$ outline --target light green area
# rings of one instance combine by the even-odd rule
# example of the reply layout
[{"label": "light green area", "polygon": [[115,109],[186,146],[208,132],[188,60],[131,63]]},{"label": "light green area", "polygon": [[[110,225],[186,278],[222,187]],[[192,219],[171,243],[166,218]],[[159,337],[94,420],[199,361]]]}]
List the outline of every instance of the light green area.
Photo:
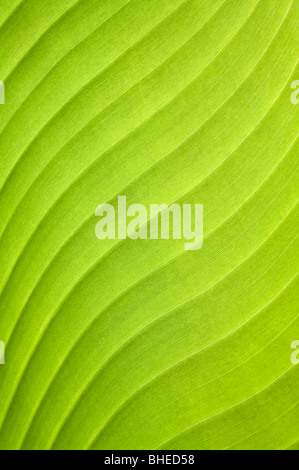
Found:
[{"label": "light green area", "polygon": [[[0,78],[5,84],[5,105],[0,105],[0,338],[5,344],[6,364],[0,367],[0,449],[298,449],[299,390],[298,385],[299,366],[291,364],[292,342],[299,339],[298,293],[298,106],[291,104],[292,82],[299,79],[298,52],[299,3],[295,0],[97,0],[2,0],[0,6]],[[183,241],[153,240],[96,240],[94,209],[103,202],[117,206],[118,195],[126,195],[128,203],[204,204],[204,244],[201,251],[185,252]]]}]

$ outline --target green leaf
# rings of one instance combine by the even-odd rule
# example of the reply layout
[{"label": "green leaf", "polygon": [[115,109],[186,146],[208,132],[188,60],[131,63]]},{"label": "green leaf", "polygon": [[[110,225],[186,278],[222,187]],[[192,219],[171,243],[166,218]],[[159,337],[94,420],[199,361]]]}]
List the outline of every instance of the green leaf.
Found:
[{"label": "green leaf", "polygon": [[[292,343],[299,339],[298,298],[298,212],[297,199],[298,177],[298,106],[292,102],[292,83],[298,79],[298,2],[291,0],[2,0],[0,7],[0,80],[5,84],[5,104],[0,106],[0,340],[5,344],[5,364],[0,364],[0,449],[299,449],[298,365],[292,363]],[[95,208],[106,202],[116,207],[119,195],[126,195],[128,204],[204,204],[204,242],[201,251],[185,251],[181,240],[97,240]]]}]

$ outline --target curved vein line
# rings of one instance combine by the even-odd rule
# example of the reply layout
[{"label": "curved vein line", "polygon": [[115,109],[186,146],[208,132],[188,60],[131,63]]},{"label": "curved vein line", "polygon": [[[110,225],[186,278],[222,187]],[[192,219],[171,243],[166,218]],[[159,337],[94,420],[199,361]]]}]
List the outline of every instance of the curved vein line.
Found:
[{"label": "curved vein line", "polygon": [[[276,340],[296,321],[296,319],[291,322],[280,332],[264,347],[256,353],[254,354],[246,360],[239,364],[235,367],[223,374],[219,375],[213,379],[197,387],[182,395],[181,398],[182,398],[189,395],[188,394],[192,393],[196,390],[198,390],[203,387],[210,384],[217,380],[234,371],[241,367],[252,359],[257,356]],[[159,411],[166,408],[169,404],[168,402],[168,404],[159,409]],[[179,398],[170,402],[172,404],[181,399]],[[267,306],[267,305],[260,311],[261,313]],[[151,417],[158,413],[156,411],[154,415],[153,413],[150,417]],[[286,289],[290,283],[289,284],[282,290],[286,290]],[[257,314],[255,314],[250,320],[254,318]],[[226,337],[222,338],[226,340]],[[147,421],[149,420],[147,419],[143,424]],[[98,436],[95,440],[96,441],[98,438]],[[272,303],[272,301],[268,303]],[[93,446],[95,442],[94,443],[92,443]],[[231,335],[226,335],[229,336]]]},{"label": "curved vein line", "polygon": [[[212,62],[216,59],[216,58],[222,51],[231,41],[233,38],[239,31],[242,27],[244,23],[245,24],[249,17],[256,8],[257,4],[261,1],[259,0],[258,0],[253,9],[250,13],[247,18],[238,29],[233,36],[219,52],[206,66],[205,68]],[[5,413],[3,418],[2,423],[3,424],[5,420],[8,413],[10,407],[8,405],[8,408]],[[13,393],[12,399],[11,402],[13,399],[14,395]],[[12,335],[15,328],[14,328],[11,335]],[[68,293],[71,294],[71,293],[72,292]],[[170,101],[172,101],[171,99]]]},{"label": "curved vein line", "polygon": [[[88,38],[98,31],[109,21],[133,0],[129,0],[117,10],[113,14],[107,18],[99,25],[82,38],[79,42],[76,43],[52,65],[46,74],[37,82],[23,101],[21,101],[7,121],[0,132],[0,138],[12,120],[23,105],[35,91],[38,86],[46,80],[48,76],[56,66],[63,62],[64,59],[78,46],[85,42]],[[9,72],[5,80],[6,83],[14,72],[44,37],[62,21],[64,17],[69,15],[73,9],[75,9],[85,0],[79,0],[67,10],[46,29],[37,40],[15,65]],[[12,176],[20,160],[18,158],[0,189],[0,193],[2,192],[7,182]],[[31,141],[20,156],[21,159],[22,156],[30,146],[32,142]]]},{"label": "curved vein line", "polygon": [[11,19],[23,5],[27,0],[21,0],[10,13],[5,19],[3,23],[1,24],[0,29],[0,33],[2,33],[2,30]]},{"label": "curved vein line", "polygon": [[[136,281],[131,285],[117,297],[100,311],[96,318],[85,328],[81,335],[77,338],[76,342],[64,358],[63,361],[56,371],[52,379],[40,401],[38,408],[34,414],[35,416],[40,406],[56,377],[64,365],[69,356],[75,348],[77,344],[88,332],[93,326],[103,312],[107,311],[120,298],[139,283],[148,277],[151,273]],[[154,323],[161,321],[165,317],[170,316],[175,311],[181,308],[185,304],[191,302],[200,297],[213,288],[232,273],[237,270],[239,266],[243,264],[243,262],[231,271],[225,276],[212,286],[184,302],[184,303],[166,312],[162,315],[139,330],[127,340],[109,356],[103,365],[103,369],[110,360],[112,356],[116,356],[119,350],[123,349],[123,346],[130,342],[148,327],[152,327]],[[245,291],[251,287],[262,277],[268,272],[280,257],[278,257],[276,261],[257,279],[244,290]],[[276,196],[274,200],[277,198],[283,189]],[[229,303],[222,308],[228,307]],[[40,337],[38,344],[42,341]],[[87,388],[92,380],[87,384]],[[237,296],[234,300],[235,300],[239,297]],[[158,271],[159,267],[155,270]],[[270,238],[272,234],[268,237]],[[100,369],[97,373],[101,371]],[[278,228],[276,228],[273,232]],[[45,331],[43,335],[44,337]]]},{"label": "curved vein line", "polygon": [[[61,424],[56,435],[53,439],[54,443],[60,431],[68,420],[81,398],[81,395],[84,393],[103,371],[119,354],[123,350],[135,339],[146,331],[151,329],[156,324],[161,321],[165,320],[166,317],[170,317],[175,312],[182,308],[182,306],[191,302],[200,297],[213,288],[214,287],[207,289],[200,294],[195,296],[158,317],[141,328],[124,342],[116,349],[113,352],[101,366],[84,388],[82,392]],[[113,414],[109,419],[116,415],[126,402],[129,402],[131,398],[135,395],[149,383],[155,381],[163,375],[169,370],[177,366],[191,357],[196,355],[220,342],[244,327],[248,323],[271,304],[275,302],[289,286],[297,276],[296,274],[281,290],[278,294],[274,297],[255,314],[238,327],[231,331],[226,335],[216,341],[193,353],[172,365],[143,384],[128,397]],[[294,240],[279,256],[272,265],[232,300],[214,312],[220,312],[236,301],[243,293],[247,291],[263,277],[267,274],[267,273],[277,262],[289,248],[293,244]],[[32,420],[33,423],[35,416],[39,410],[50,388],[58,374],[62,370],[67,358],[75,348],[84,335],[83,333],[78,339],[76,343],[55,374],[43,396]],[[30,426],[22,442],[23,443],[32,426]],[[84,333],[86,334],[94,322],[91,323]],[[107,421],[101,431],[106,427]]]},{"label": "curved vein line", "polygon": [[[99,76],[113,65],[124,54],[133,47],[141,40],[142,40],[158,26],[156,24],[155,27],[132,45],[99,73],[92,77],[90,81],[85,84],[60,107],[46,122],[30,142],[19,157],[0,189],[0,194],[12,176],[22,157],[51,121],[55,119],[62,109],[74,99],[78,95],[93,82],[93,80]],[[193,79],[181,90],[165,103],[145,119],[138,123],[136,127],[125,135],[116,141],[98,157],[98,159],[109,152],[109,151],[132,135],[143,126],[144,123],[148,122],[169,105],[191,85],[202,73],[221,53],[230,43],[233,39],[235,35],[231,37],[231,38],[212,60],[200,71],[198,75]],[[53,157],[54,159],[58,152],[59,152],[83,130],[96,118],[104,111],[113,105],[115,101],[120,100],[124,94],[132,89],[129,89],[106,107],[99,114],[95,116],[81,129],[73,135],[71,139],[66,142]],[[208,20],[187,42],[191,40],[200,31],[204,28],[217,13],[225,2],[225,0],[219,8]],[[255,6],[246,19],[238,29],[235,34],[237,34],[239,31],[248,20],[261,0],[257,0]],[[155,69],[144,77],[141,82],[155,71]],[[175,53],[170,55],[166,60],[170,58],[182,48],[179,48]],[[86,171],[95,163],[95,161],[84,170]],[[51,161],[49,161],[43,171],[45,171]],[[136,87],[140,82],[137,82],[132,88]],[[157,67],[158,68],[165,62],[163,62]],[[165,18],[160,22],[163,22],[166,18]],[[185,43],[181,46],[184,47]],[[1,239],[3,234],[2,234],[0,238]]]},{"label": "curved vein line", "polygon": [[[87,384],[84,390],[88,388],[96,378],[105,368],[108,363],[128,344],[146,330],[152,328],[154,324],[162,320],[166,317],[171,315],[185,305],[197,299],[216,287],[221,282],[227,278],[251,257],[257,250],[263,246],[277,229],[282,225],[284,221],[292,211],[292,208],[285,217],[270,234],[268,238],[243,261],[236,267],[207,289],[196,295],[190,298],[186,301],[161,315],[157,318],[143,327],[130,337],[118,348],[110,355],[97,372]],[[30,424],[31,424],[40,406],[50,387],[69,356],[76,346],[79,341],[87,334],[89,330],[98,319],[101,314],[111,306],[110,304],[100,311],[98,316],[85,328],[81,335],[77,338],[76,342],[68,353],[59,367],[56,371],[52,379],[40,401],[37,409],[34,414]],[[267,270],[256,280],[247,288],[249,289],[258,280],[268,272],[277,261],[292,244],[292,242],[287,248]],[[80,396],[76,401],[68,417],[63,421],[65,422],[73,412],[80,399]],[[224,308],[231,303],[229,303],[222,308]],[[116,299],[110,303],[113,304]],[[234,300],[236,300],[237,296]]]},{"label": "curved vein line", "polygon": [[[147,388],[149,384],[156,382],[169,372],[175,369],[192,358],[213,347],[217,344],[225,340],[236,333],[239,332],[249,323],[272,304],[274,304],[293,282],[297,275],[295,275],[272,299],[253,315],[242,324],[236,328],[232,330],[227,334],[206,346],[176,362],[145,382],[126,398],[112,413],[102,427],[97,433],[95,438],[91,438],[87,448],[90,449],[115,418],[135,396],[139,394],[142,390]],[[181,396],[181,397],[170,402],[166,406],[175,402],[195,391],[209,384],[239,368],[244,364],[248,362],[266,348],[290,326],[296,319],[291,322],[291,323],[263,348],[246,360],[242,362],[235,367],[211,380],[189,391]],[[273,264],[272,266],[249,286],[241,292],[238,296],[215,312],[220,312],[232,303],[245,292],[247,291],[267,273],[276,263],[284,253],[282,253]],[[98,374],[95,375],[89,385],[91,385]],[[69,420],[65,419],[60,429],[62,429],[64,424]],[[292,244],[292,242],[284,252],[286,252]],[[173,313],[176,309],[174,309],[169,313]],[[84,387],[83,393],[87,390]],[[155,415],[153,413],[149,418]],[[59,434],[58,432],[56,438],[57,438]],[[76,403],[77,406],[79,400]]]},{"label": "curved vein line", "polygon": [[[198,129],[171,151],[145,170],[136,178],[132,180],[129,184],[132,184],[133,181],[137,181],[138,179],[176,151],[187,142],[193,138],[208,121],[214,117],[217,113],[241,87],[246,80],[256,68],[272,44],[280,28],[288,14],[291,4],[291,3],[278,28],[270,43],[258,61],[250,72],[248,73],[239,86],[225,101]],[[61,200],[70,189],[83,175],[87,173],[90,168],[100,159],[100,157],[90,165],[83,171],[79,175],[59,197],[53,202],[48,210],[35,229],[31,234],[27,242],[12,268],[11,272],[2,289],[0,296],[0,299],[15,269],[19,263],[30,242],[38,230],[38,229],[56,203]],[[275,104],[280,95],[278,97],[252,130],[228,156],[210,173],[200,182],[202,182],[221,166],[221,164],[229,158],[253,132]],[[77,232],[77,230],[67,240],[55,256],[46,267],[54,260],[65,244],[69,242]],[[267,78],[270,76],[283,53],[282,53],[269,74]],[[87,219],[79,226],[78,230],[83,227],[86,222],[93,216]],[[207,64],[202,70],[199,75],[200,75],[209,64]],[[105,155],[114,145],[101,155]],[[118,245],[117,243],[110,249],[113,250]],[[213,62],[222,50],[221,50],[211,62]],[[20,205],[25,196],[20,201]],[[126,185],[127,188],[130,185]],[[34,181],[32,185],[34,185]],[[1,241],[2,236],[0,238]],[[104,254],[105,257],[106,252]]]},{"label": "curved vein line", "polygon": [[[55,28],[58,24],[74,10],[85,0],[77,0],[66,10],[52,23],[47,26],[36,40],[25,53],[18,61],[9,72],[5,79],[6,83],[11,76],[19,66],[46,35],[50,31]],[[117,10],[108,18],[106,20],[85,36],[84,35],[83,40],[78,42],[63,55],[50,69],[48,73],[66,56],[78,45],[85,40],[104,25],[108,21],[112,18],[133,0],[129,0]],[[18,110],[20,106],[18,106],[14,113],[6,124],[7,125]],[[21,104],[21,106],[31,94],[30,92],[25,99]],[[0,136],[4,130],[6,125],[0,133]],[[43,80],[41,80],[37,84],[37,85]],[[47,75],[43,76],[46,77]],[[32,91],[36,88],[35,87]]]},{"label": "curved vein line", "polygon": [[[113,147],[117,145],[123,140],[125,140],[143,124],[147,119],[141,122],[133,131],[128,134],[115,143],[105,151],[94,161],[86,168],[82,171],[79,174],[63,192],[59,196],[51,205],[38,224],[30,235],[26,244],[21,252],[18,257],[13,267],[9,276],[3,286],[0,295],[0,299],[9,282],[12,274],[19,263],[28,245],[38,230],[41,224],[47,217],[49,213],[53,208],[67,193],[80,179],[82,177],[96,164],[99,162],[102,156],[107,154]],[[196,134],[196,132],[183,141],[171,151],[156,162],[150,166],[138,175],[138,177],[132,179],[123,189],[127,188],[131,184],[136,181],[143,176],[165,158],[166,158],[180,148],[180,146],[187,142],[189,138]],[[36,181],[40,175],[39,174],[35,180],[32,183],[20,201],[7,223],[7,225],[4,231],[0,237],[0,241],[4,238],[8,226],[10,222],[13,218],[16,212],[29,191],[34,185]],[[198,131],[207,123],[228,100],[233,94],[218,108],[216,110],[197,130]],[[80,131],[79,131],[55,154],[53,158],[77,135]],[[78,228],[79,231],[84,225],[92,216],[85,220]],[[70,238],[67,239],[65,244],[67,244],[69,240],[73,238],[77,232],[77,229]],[[51,161],[50,161],[43,170],[43,172],[46,171]],[[200,71],[200,75],[206,67]],[[143,77],[142,81],[147,77]],[[120,98],[124,95],[122,95],[118,98]],[[168,57],[166,60],[170,59]],[[159,109],[157,112],[161,111]],[[154,117],[152,115],[150,118]]]},{"label": "curved vein line", "polygon": [[260,433],[262,431],[267,428],[274,423],[279,420],[286,415],[292,410],[299,404],[299,402],[296,402],[295,405],[293,405],[283,413],[281,414],[273,420],[272,420],[266,425],[249,435],[242,439],[238,441],[231,444],[223,449],[224,450],[228,450],[235,446],[240,444],[240,443],[245,441],[249,439],[253,436]]},{"label": "curved vein line", "polygon": [[[103,67],[100,72],[91,77],[91,78],[62,104],[55,112],[42,126],[33,137],[19,156],[14,165],[11,169],[3,183],[0,189],[0,195],[7,183],[11,178],[14,173],[16,168],[24,155],[36,140],[40,136],[50,123],[54,122],[56,118],[64,108],[76,99],[82,93],[90,86],[95,79],[100,77],[103,73],[109,69],[118,61],[130,50],[134,48],[138,43],[142,41],[149,35],[162,23],[170,17],[181,5],[188,0],[182,0],[178,7],[177,7],[169,14],[163,17],[161,21],[157,23],[149,30],[119,55],[111,61],[108,65]],[[84,126],[80,131],[74,134],[70,140],[77,136],[78,133],[83,130],[87,126]],[[114,103],[112,102],[109,106],[110,106]],[[61,150],[65,147],[63,146],[60,150]],[[103,108],[105,109],[100,112],[102,112],[107,108]]]},{"label": "curved vein line", "polygon": [[[149,379],[140,386],[132,393],[114,410],[95,437],[88,446],[89,449],[99,437],[115,418],[136,395],[137,395],[150,384],[159,380],[170,371],[174,370],[182,364],[206,350],[208,350],[237,332],[241,331],[243,328],[278,299],[281,295],[292,283],[297,276],[296,274],[281,290],[281,291],[257,312],[246,320],[245,322],[222,337],[202,348],[179,360]],[[131,337],[115,352],[119,353],[134,339],[148,329],[161,320],[163,321],[166,317],[170,317],[173,313],[189,303],[199,298],[211,289],[207,290],[176,307],[170,310],[138,331],[135,335]],[[118,354],[113,353],[103,365],[104,367],[100,369],[96,372],[74,404],[71,411],[60,427],[61,430],[65,424],[69,419],[79,404],[82,396],[96,380],[100,374],[109,364]],[[270,270],[290,247],[294,243],[294,239],[292,242],[267,270],[233,299],[222,307],[214,312],[219,313],[233,303],[244,293],[248,291]],[[257,355],[260,351],[224,374],[222,374],[198,387],[195,388],[183,395],[184,396],[206,385],[238,368],[245,363]],[[266,347],[272,343],[270,342]],[[174,400],[172,403],[178,400]]]},{"label": "curved vein line", "polygon": [[[292,283],[297,276],[296,274],[291,280],[280,292],[257,312],[243,323],[243,324],[212,343],[186,357],[169,367],[146,382],[125,399],[109,418],[97,434],[95,438],[91,439],[89,444],[87,445],[87,449],[91,449],[91,447],[95,445],[96,442],[107,428],[127,405],[132,402],[133,398],[137,395],[151,383],[157,381],[170,370],[174,369],[191,358],[196,356],[220,343],[236,333],[240,332],[243,328],[271,305],[273,305],[287,289]],[[263,351],[286,331],[297,319],[293,320],[268,343],[262,348],[247,359],[231,369],[196,387],[183,394],[178,398],[169,402],[165,405],[157,410],[148,417],[143,423],[143,425],[163,409],[167,408],[170,404],[174,404],[195,391],[200,389],[212,383],[238,369],[255,357],[259,355]],[[57,434],[56,439],[60,436]],[[53,447],[55,444],[54,440]],[[216,311],[221,311],[222,309]]]},{"label": "curved vein line", "polygon": [[[81,3],[82,0],[77,0],[76,2],[59,15],[59,17],[57,18],[44,29],[39,36],[32,45],[29,46],[29,49],[26,50],[24,54],[20,57],[16,63],[8,72],[8,73],[3,81],[7,82],[10,77],[12,74],[18,67],[21,63],[32,51],[35,47],[53,27],[56,27],[64,17],[68,15],[71,10]],[[6,126],[5,124],[5,126],[0,133],[0,135],[1,135]],[[8,124],[10,120],[6,123]]]},{"label": "curved vein line", "polygon": [[[126,289],[113,299],[113,301],[111,302],[102,309],[96,319],[93,320],[90,324],[84,331],[77,341],[84,336],[88,330],[97,319],[101,313],[102,313],[108,309],[124,295],[136,285],[140,282],[141,282],[152,274],[153,272],[158,271],[162,267],[172,262],[172,259],[170,262],[158,267],[157,269],[153,270],[145,276],[139,279],[133,283]],[[39,339],[31,356],[30,359],[32,359],[36,353],[38,346],[41,342],[48,329],[53,322],[57,315],[59,310],[60,310],[61,306],[59,306],[59,307],[53,317],[52,317],[43,334]],[[23,376],[24,376],[29,363],[30,362],[28,362],[23,371],[19,381],[21,382]],[[279,195],[283,189],[275,196],[274,201]],[[57,370],[54,376],[53,381],[58,372],[58,370]],[[6,413],[5,416],[8,414],[9,407],[9,405]],[[233,213],[229,218],[228,220],[233,217]],[[239,208],[234,212],[238,212]],[[11,401],[12,403],[13,399],[13,394]],[[3,422],[5,421],[5,417],[4,416]],[[64,359],[64,361],[66,360],[68,356]],[[271,172],[274,173],[275,169]],[[262,186],[264,182],[260,185],[261,186]],[[204,294],[205,291],[201,293]],[[219,283],[222,280],[220,279]],[[279,165],[278,163],[276,167]],[[286,154],[288,153],[287,151]],[[222,223],[221,226],[223,225]],[[234,271],[233,269],[232,272]],[[207,289],[208,290],[211,288]],[[191,300],[193,299],[188,299]]]},{"label": "curved vein line", "polygon": [[[75,348],[77,344],[88,332],[98,320],[101,314],[108,310],[113,305],[122,297],[139,283],[143,281],[147,278],[154,272],[160,271],[158,270],[162,267],[160,265],[157,269],[152,271],[145,276],[137,280],[133,283],[116,297],[107,305],[102,309],[94,320],[86,327],[73,346],[70,351],[65,357],[63,361],[59,367],[56,371],[41,401],[42,401],[48,390],[66,361],[69,356]],[[121,347],[114,351],[113,351],[112,355],[120,350],[124,344],[128,343],[134,338],[142,332],[147,329],[148,326],[152,327],[152,324],[161,321],[164,317],[169,316],[175,311],[179,309],[184,305],[195,300],[214,288],[218,284],[235,271],[244,263],[241,263],[231,271],[223,278],[222,278],[216,283],[212,286],[198,294],[190,298],[186,301],[172,309],[166,312],[162,315],[146,325],[139,330],[121,345]],[[269,267],[264,273],[244,290],[245,291],[253,285],[262,277],[268,272],[277,261],[281,257],[278,257],[274,264]],[[109,356],[105,362],[109,362],[112,356]],[[279,195],[283,189],[276,196],[274,200],[278,198]],[[223,308],[228,306],[230,302],[223,307]],[[237,296],[234,300],[235,300],[239,297]],[[237,210],[234,212],[238,212],[238,208]],[[246,259],[244,262],[248,261]]]},{"label": "curved vein line", "polygon": [[[39,284],[42,280],[45,273],[58,256],[84,225],[87,222],[94,216],[86,219],[72,235],[72,236],[67,239],[60,249],[47,265],[42,276],[34,287],[21,312],[21,314],[7,341],[7,346],[14,331],[17,326],[23,312]],[[273,107],[275,103],[283,91],[285,87],[274,102],[260,120],[255,127],[239,144],[217,167],[198,183],[197,183],[190,189],[179,196],[172,203],[176,202],[201,184],[213,174],[233,153],[237,151],[246,140],[267,115]],[[123,241],[118,241],[115,245],[103,253],[99,259],[78,279],[76,283],[61,302],[61,306],[65,303],[77,285],[83,281],[102,261],[112,254]],[[296,140],[296,137],[282,158],[275,166],[267,177],[258,187],[255,192],[248,197],[241,206],[240,206],[221,224],[209,234],[205,237],[208,238],[221,228],[223,224],[229,220],[241,209],[243,205],[249,201],[268,179],[276,170],[285,157],[291,150]],[[184,252],[172,258],[169,262],[164,263],[158,267],[158,269],[164,267],[171,262],[178,256],[183,256]],[[275,136],[283,126],[291,113],[287,117],[287,118],[274,135]],[[132,180],[124,189],[139,179],[139,177]],[[0,299],[3,293],[6,286],[4,286]],[[116,197],[116,193],[112,198]],[[148,223],[150,219],[146,221]],[[6,284],[8,284],[7,280]]]},{"label": "curved vein line", "polygon": [[[159,164],[165,159],[170,156],[191,139],[203,128],[206,123],[216,115],[218,111],[224,107],[225,105],[243,85],[262,59],[266,52],[265,52],[251,71],[246,76],[239,86],[216,110],[200,127],[171,151],[138,175],[137,177],[132,179],[121,191],[124,190],[137,181],[149,171]],[[71,184],[51,205],[47,212],[41,220],[38,225],[32,233],[14,265],[8,278],[3,287],[0,296],[0,300],[6,287],[9,283],[9,281],[34,235],[37,233],[38,229],[49,213],[58,201],[60,201],[70,189],[94,164],[98,162],[98,159],[90,165],[82,172],[78,176]],[[286,87],[286,84],[270,107],[247,136],[243,139],[227,157],[221,161],[219,165],[214,168],[209,174],[198,183],[199,186],[216,171],[235,151],[237,151],[245,141],[255,130],[262,121],[272,109]],[[56,254],[50,261],[43,272],[44,273],[52,262],[54,261],[61,251],[78,232],[93,216],[93,215],[83,221],[72,235],[64,243]],[[281,56],[280,56],[267,78],[268,78],[279,61]],[[287,14],[287,12],[276,33],[278,32]],[[117,242],[111,249],[111,251],[115,249],[118,244]],[[274,39],[274,37],[267,49],[268,50]],[[106,251],[99,260],[106,255]],[[109,149],[101,155],[103,155],[111,149]],[[114,194],[113,199],[118,194]],[[31,295],[24,306],[25,307]],[[291,76],[294,69],[293,69],[290,75]],[[188,193],[184,193],[181,197]],[[195,189],[196,184],[192,189]],[[33,294],[35,287],[32,292]],[[282,126],[278,129],[280,130]]]},{"label": "curved vein line", "polygon": [[[124,295],[140,282],[144,281],[148,277],[159,270],[172,262],[177,256],[168,262],[161,265],[146,275],[137,280],[128,287],[117,296],[107,305],[100,311],[98,316],[86,327],[76,342],[78,342],[86,333],[93,323],[97,320],[99,316],[109,308],[116,302]],[[56,310],[54,314],[42,335],[39,339],[30,357],[30,362],[37,351],[37,349],[48,329],[53,322],[61,308],[63,303],[67,300],[71,293],[71,291],[66,298]],[[10,401],[10,405],[8,405],[6,412],[3,418],[2,423],[4,423],[7,416],[15,394],[17,389],[16,386],[15,392],[12,396]],[[239,211],[239,207],[230,217],[207,237],[207,238],[212,235],[212,233],[216,232],[222,225],[233,217],[233,215]],[[25,374],[26,371],[29,364],[29,361],[28,361],[21,375],[18,383],[20,383]],[[271,236],[283,222],[284,218],[279,225],[272,231],[268,238],[272,237]],[[244,261],[230,272],[226,275],[228,276],[242,264],[247,260],[247,257]],[[204,291],[199,295],[202,295],[207,291],[215,287],[216,283],[205,291]],[[60,368],[55,372],[53,380],[58,373]],[[275,196],[274,201],[278,197],[281,191]],[[184,303],[194,300],[191,298]],[[64,363],[70,353],[63,360]],[[286,219],[288,215],[292,210],[292,208],[286,216]],[[218,283],[222,281],[226,276],[224,278],[220,279]],[[179,308],[183,305],[179,305],[179,306],[175,308]],[[255,195],[253,194],[248,200]],[[264,184],[262,183],[258,189]],[[179,256],[184,254],[182,252]],[[295,207],[297,205],[295,204],[293,207]],[[198,295],[197,295],[193,298],[196,298]],[[260,246],[264,245],[262,243]],[[244,230],[242,233],[246,231]],[[259,246],[255,251],[259,248]],[[63,364],[62,363],[61,368]]]},{"label": "curved vein line", "polygon": [[225,409],[207,418],[202,420],[174,435],[169,439],[168,439],[162,443],[157,448],[157,449],[161,449],[161,447],[168,443],[172,441],[179,436],[184,434],[194,428],[195,428],[202,423],[208,421],[228,412],[237,407],[244,404],[253,398],[275,385],[296,366],[292,365],[292,366],[285,370],[285,372],[279,376],[265,387],[243,400],[237,403],[232,406]]},{"label": "curved vein line", "polygon": [[295,441],[288,445],[289,446],[282,450],[291,450],[289,449],[295,445],[295,444],[299,443],[299,439],[296,439]]},{"label": "curved vein line", "polygon": [[[2,135],[19,110],[23,105],[31,96],[35,92],[39,85],[45,81],[49,75],[57,65],[61,64],[66,57],[74,50],[88,39],[96,32],[100,31],[100,29],[132,1],[133,0],[129,0],[117,10],[94,29],[92,30],[79,41],[76,43],[52,65],[48,71],[35,85],[30,92],[20,104],[17,107],[14,112],[9,118],[5,125],[0,132],[0,136]],[[39,37],[37,41],[33,46],[20,60],[16,65],[10,72],[6,79],[6,82],[12,74],[26,57],[32,49],[38,45],[38,44],[48,32],[59,24],[63,16],[67,16],[72,9],[79,6],[83,0],[78,0],[72,7],[63,14],[61,16],[55,23],[51,24],[49,28]],[[35,138],[27,146],[23,152],[20,157],[15,163],[10,172],[7,176],[7,179],[3,183],[0,189],[0,193],[1,193],[7,182],[11,177],[15,170],[15,168],[19,162],[19,161],[22,156],[31,145]],[[39,134],[39,131],[35,136],[36,138]],[[55,113],[52,117],[56,117]],[[71,96],[70,100],[73,98]],[[101,75],[101,72],[98,74]],[[49,122],[48,120],[46,124]]]},{"label": "curved vein line", "polygon": [[[45,172],[57,155],[73,141],[75,140],[79,133],[88,128],[91,122],[92,122],[108,109],[117,101],[121,101],[124,96],[156,71],[166,62],[176,54],[197,34],[203,29],[218,12],[224,4],[226,0],[220,5],[220,6],[194,34],[173,53],[164,59],[160,64],[147,74],[140,80],[114,100],[107,106],[101,110],[98,114],[94,116],[78,131],[59,148],[40,173],[31,184],[22,197],[13,213],[7,223],[8,224],[13,217],[15,212],[22,202],[26,195],[33,186],[41,174]],[[110,63],[98,74],[97,74],[71,97],[68,99],[44,125],[38,132],[24,150],[9,173],[0,190],[0,195],[15,172],[20,162],[22,157],[28,150],[33,143],[43,131],[50,122],[54,121],[62,109],[80,94],[83,89],[87,88],[94,80],[100,76],[116,62],[120,59],[120,55]],[[192,83],[192,81],[183,88],[183,89],[167,102],[148,117],[140,122],[138,124],[134,129],[116,141],[107,149],[100,154],[98,158],[85,168],[72,183],[73,184],[98,161],[111,150],[123,141],[125,141],[138,130],[147,122],[149,121],[170,104],[179,94],[184,92],[188,86]],[[212,61],[210,61],[199,73],[196,78],[198,78],[205,69]],[[67,191],[68,187],[59,197],[59,200]],[[138,39],[134,45],[129,47],[124,53],[125,53],[139,41]],[[187,0],[185,0],[176,8],[178,9]],[[0,241],[4,235],[5,231],[0,235]],[[168,18],[165,18],[160,22],[162,23]],[[170,16],[177,10],[175,9],[169,16]],[[154,30],[159,24],[158,24],[152,29]],[[139,40],[143,40],[146,35]]]}]

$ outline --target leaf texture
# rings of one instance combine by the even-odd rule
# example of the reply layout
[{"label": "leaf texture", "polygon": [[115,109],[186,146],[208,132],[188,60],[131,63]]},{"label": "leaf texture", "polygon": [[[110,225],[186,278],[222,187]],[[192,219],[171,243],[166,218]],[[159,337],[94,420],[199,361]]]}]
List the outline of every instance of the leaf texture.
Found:
[{"label": "leaf texture", "polygon": [[[0,80],[5,83],[6,103],[0,106],[0,339],[5,345],[6,364],[0,366],[0,449],[299,449],[298,367],[291,362],[291,343],[299,338],[298,297],[298,205],[298,107],[291,102],[292,82],[299,78],[298,55],[299,2],[295,0],[0,0]],[[125,194],[129,203],[204,204],[204,242],[202,250],[187,252],[180,240],[96,240],[94,209],[106,201],[117,207],[117,197]]]}]

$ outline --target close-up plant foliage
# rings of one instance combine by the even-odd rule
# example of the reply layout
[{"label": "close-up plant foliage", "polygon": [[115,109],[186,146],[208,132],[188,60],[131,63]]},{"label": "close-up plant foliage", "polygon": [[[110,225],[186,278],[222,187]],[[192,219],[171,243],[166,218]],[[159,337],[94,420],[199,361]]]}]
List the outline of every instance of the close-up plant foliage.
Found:
[{"label": "close-up plant foliage", "polygon": [[[298,123],[299,97],[298,34],[299,2],[295,0],[0,0],[0,430],[0,450],[299,450],[299,396],[298,237]],[[121,231],[122,223],[118,203],[124,195],[128,206],[144,208],[144,230],[151,226],[151,205],[198,208],[203,219],[197,221],[204,235],[196,249],[186,247],[186,239],[174,236],[144,237]],[[106,236],[98,217],[105,213],[101,208],[112,208],[112,236]]]}]

